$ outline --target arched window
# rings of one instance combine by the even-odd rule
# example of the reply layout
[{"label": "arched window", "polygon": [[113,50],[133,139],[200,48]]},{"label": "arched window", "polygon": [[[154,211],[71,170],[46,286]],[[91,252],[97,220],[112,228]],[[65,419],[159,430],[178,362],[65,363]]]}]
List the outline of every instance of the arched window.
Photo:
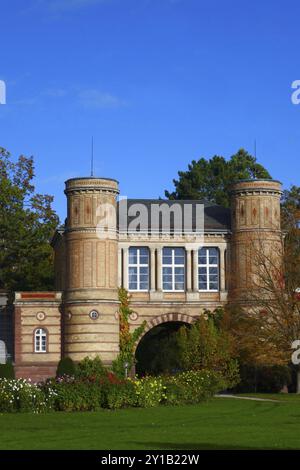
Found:
[{"label": "arched window", "polygon": [[218,248],[212,247],[204,247],[199,250],[198,255],[198,287],[200,291],[219,291],[219,252]]},{"label": "arched window", "polygon": [[35,353],[46,353],[47,351],[47,333],[45,329],[39,328],[35,330],[34,335],[34,349]]}]

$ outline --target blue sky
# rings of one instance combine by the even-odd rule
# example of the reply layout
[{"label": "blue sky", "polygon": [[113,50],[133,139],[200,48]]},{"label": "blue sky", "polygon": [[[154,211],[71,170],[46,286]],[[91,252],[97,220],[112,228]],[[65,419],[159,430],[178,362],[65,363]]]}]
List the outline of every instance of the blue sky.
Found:
[{"label": "blue sky", "polygon": [[164,189],[172,189],[172,180],[180,169],[184,171],[191,160],[216,154],[228,157],[242,147],[253,153],[256,138],[258,160],[268,168],[274,178],[282,180],[286,187],[299,183],[300,163],[300,105],[296,106],[291,103],[291,83],[300,78],[300,36],[299,31],[300,5],[297,1],[268,0],[27,0],[1,0],[0,77],[7,84],[7,105],[0,105],[0,144],[15,154],[35,155],[37,191],[55,194],[55,207],[62,219],[65,215],[64,181],[71,176],[89,176],[91,136],[95,139],[95,171],[97,175],[118,178],[122,195],[141,198],[164,196]]}]

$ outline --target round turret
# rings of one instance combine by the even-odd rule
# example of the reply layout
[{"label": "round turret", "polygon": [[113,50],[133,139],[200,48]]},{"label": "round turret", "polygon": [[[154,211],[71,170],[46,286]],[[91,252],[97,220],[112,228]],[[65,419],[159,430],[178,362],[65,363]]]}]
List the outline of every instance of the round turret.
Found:
[{"label": "round turret", "polygon": [[280,200],[282,192],[280,182],[273,180],[243,180],[233,184],[231,192],[231,209],[232,227],[231,250],[231,278],[229,279],[230,291],[230,297],[236,300],[241,300],[249,297],[249,292],[253,287],[253,281],[255,274],[255,252],[260,253],[280,252],[282,244],[280,207]]},{"label": "round turret", "polygon": [[[116,198],[119,192],[117,181],[109,178],[74,178],[67,181],[65,192],[68,203],[68,212],[65,231],[66,257],[67,261],[64,300],[65,309],[64,316],[64,355],[68,356],[77,361],[87,356],[91,357],[99,355],[105,363],[110,363],[115,357],[118,351],[119,335],[119,325],[116,313],[118,309],[118,284],[116,207],[117,203]],[[105,347],[110,342],[109,348]]]}]

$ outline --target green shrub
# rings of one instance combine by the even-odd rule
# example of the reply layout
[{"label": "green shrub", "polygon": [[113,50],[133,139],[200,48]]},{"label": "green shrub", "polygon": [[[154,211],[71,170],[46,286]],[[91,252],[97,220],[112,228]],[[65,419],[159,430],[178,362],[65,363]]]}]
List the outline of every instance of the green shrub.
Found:
[{"label": "green shrub", "polygon": [[165,395],[163,403],[167,405],[175,406],[184,403],[185,398],[184,393],[185,389],[184,386],[180,385],[179,384],[165,378],[164,382],[165,390]]},{"label": "green shrub", "polygon": [[222,371],[222,375],[224,380],[224,386],[225,384],[224,390],[227,389],[225,390],[231,389],[238,385],[241,379],[240,374],[240,368],[237,360],[233,359],[230,359],[224,367]]},{"label": "green shrub", "polygon": [[137,379],[133,382],[135,387],[136,403],[137,406],[146,408],[158,406],[165,398],[165,388],[164,383],[162,377],[149,377],[151,376],[140,379]]},{"label": "green shrub", "polygon": [[241,383],[233,390],[240,393],[260,392],[258,393],[279,393],[285,385],[289,385],[291,382],[291,372],[289,367],[284,365],[262,366],[254,366],[244,365],[240,367]]},{"label": "green shrub", "polygon": [[107,402],[107,407],[111,409],[118,409],[122,408],[133,407],[137,405],[137,400],[135,386],[132,381],[129,380],[119,384],[112,384],[108,386],[106,390]]},{"label": "green shrub", "polygon": [[71,376],[65,374],[56,378],[49,379],[45,382],[37,385],[32,384],[23,379],[0,379],[0,412],[39,412],[53,410],[70,412],[77,411],[95,411],[102,408],[117,409],[129,407],[139,407],[146,408],[155,407],[163,404],[174,405],[199,403],[211,397],[228,386],[228,377],[224,377],[220,372],[207,370],[183,372],[173,376],[163,376],[153,377],[149,376],[139,379],[118,379],[112,372],[108,372],[103,367],[101,361],[86,359],[81,364],[79,377]]},{"label": "green shrub", "polygon": [[228,367],[228,363],[232,361],[233,357],[233,352],[232,337],[225,328],[225,330],[220,327],[223,313],[217,310],[216,314],[207,310],[198,320],[189,327],[184,326],[176,333],[178,348],[178,354],[179,366],[181,370],[216,370],[224,373]]},{"label": "green shrub", "polygon": [[4,379],[0,379],[0,412],[31,412],[38,413],[51,410],[53,405],[53,401],[55,396],[55,391],[49,386],[46,392],[38,385],[32,384],[24,379]]},{"label": "green shrub", "polygon": [[14,379],[15,377],[14,367],[12,363],[10,362],[5,363],[7,364],[0,364],[0,379],[3,378],[10,379]]},{"label": "green shrub", "polygon": [[280,365],[275,365],[270,367],[263,367],[259,376],[260,381],[259,386],[261,390],[267,393],[277,393],[281,391],[285,385],[289,385],[291,382],[291,372],[288,366]]},{"label": "green shrub", "polygon": [[112,363],[112,370],[113,372],[118,378],[123,379],[125,378],[125,365],[126,361],[128,363],[127,374],[130,374],[130,372],[132,368],[134,362],[131,354],[124,353],[120,352],[117,357]]},{"label": "green shrub", "polygon": [[58,377],[66,375],[70,376],[74,376],[76,372],[76,368],[74,363],[72,359],[68,357],[65,357],[61,359],[58,364],[56,375]]},{"label": "green shrub", "polygon": [[227,388],[227,383],[223,376],[219,372],[202,370],[203,371],[190,371],[181,373],[174,376],[165,377],[164,381],[165,389],[165,403],[170,405],[187,404],[196,404],[208,399],[217,393]]},{"label": "green shrub", "polygon": [[92,381],[92,382],[101,379],[106,378],[108,372],[101,360],[99,356],[95,357],[97,358],[92,359],[88,357],[85,358],[77,364],[76,371],[76,376],[78,379]]},{"label": "green shrub", "polygon": [[[192,371],[180,373],[174,376],[145,377],[140,379],[133,380],[129,379],[125,381],[108,385],[105,390],[106,398],[106,406],[111,409],[115,409],[135,406],[145,408],[155,407],[163,404],[174,405],[199,403],[210,398],[216,393],[228,388],[228,381],[220,372],[203,370],[201,371]],[[233,371],[231,375],[231,381],[233,378]]]},{"label": "green shrub", "polygon": [[56,393],[55,402],[55,409],[59,411],[64,411],[68,412],[77,411],[95,411],[105,406],[106,400],[105,388],[96,383],[80,382],[71,383],[63,382],[55,385],[54,389]]}]

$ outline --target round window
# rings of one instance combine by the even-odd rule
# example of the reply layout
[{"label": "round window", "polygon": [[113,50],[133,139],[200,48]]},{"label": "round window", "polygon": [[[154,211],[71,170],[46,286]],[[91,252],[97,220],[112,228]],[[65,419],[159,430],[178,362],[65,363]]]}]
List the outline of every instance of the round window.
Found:
[{"label": "round window", "polygon": [[91,319],[95,320],[99,318],[99,314],[96,310],[92,310],[89,315]]}]

